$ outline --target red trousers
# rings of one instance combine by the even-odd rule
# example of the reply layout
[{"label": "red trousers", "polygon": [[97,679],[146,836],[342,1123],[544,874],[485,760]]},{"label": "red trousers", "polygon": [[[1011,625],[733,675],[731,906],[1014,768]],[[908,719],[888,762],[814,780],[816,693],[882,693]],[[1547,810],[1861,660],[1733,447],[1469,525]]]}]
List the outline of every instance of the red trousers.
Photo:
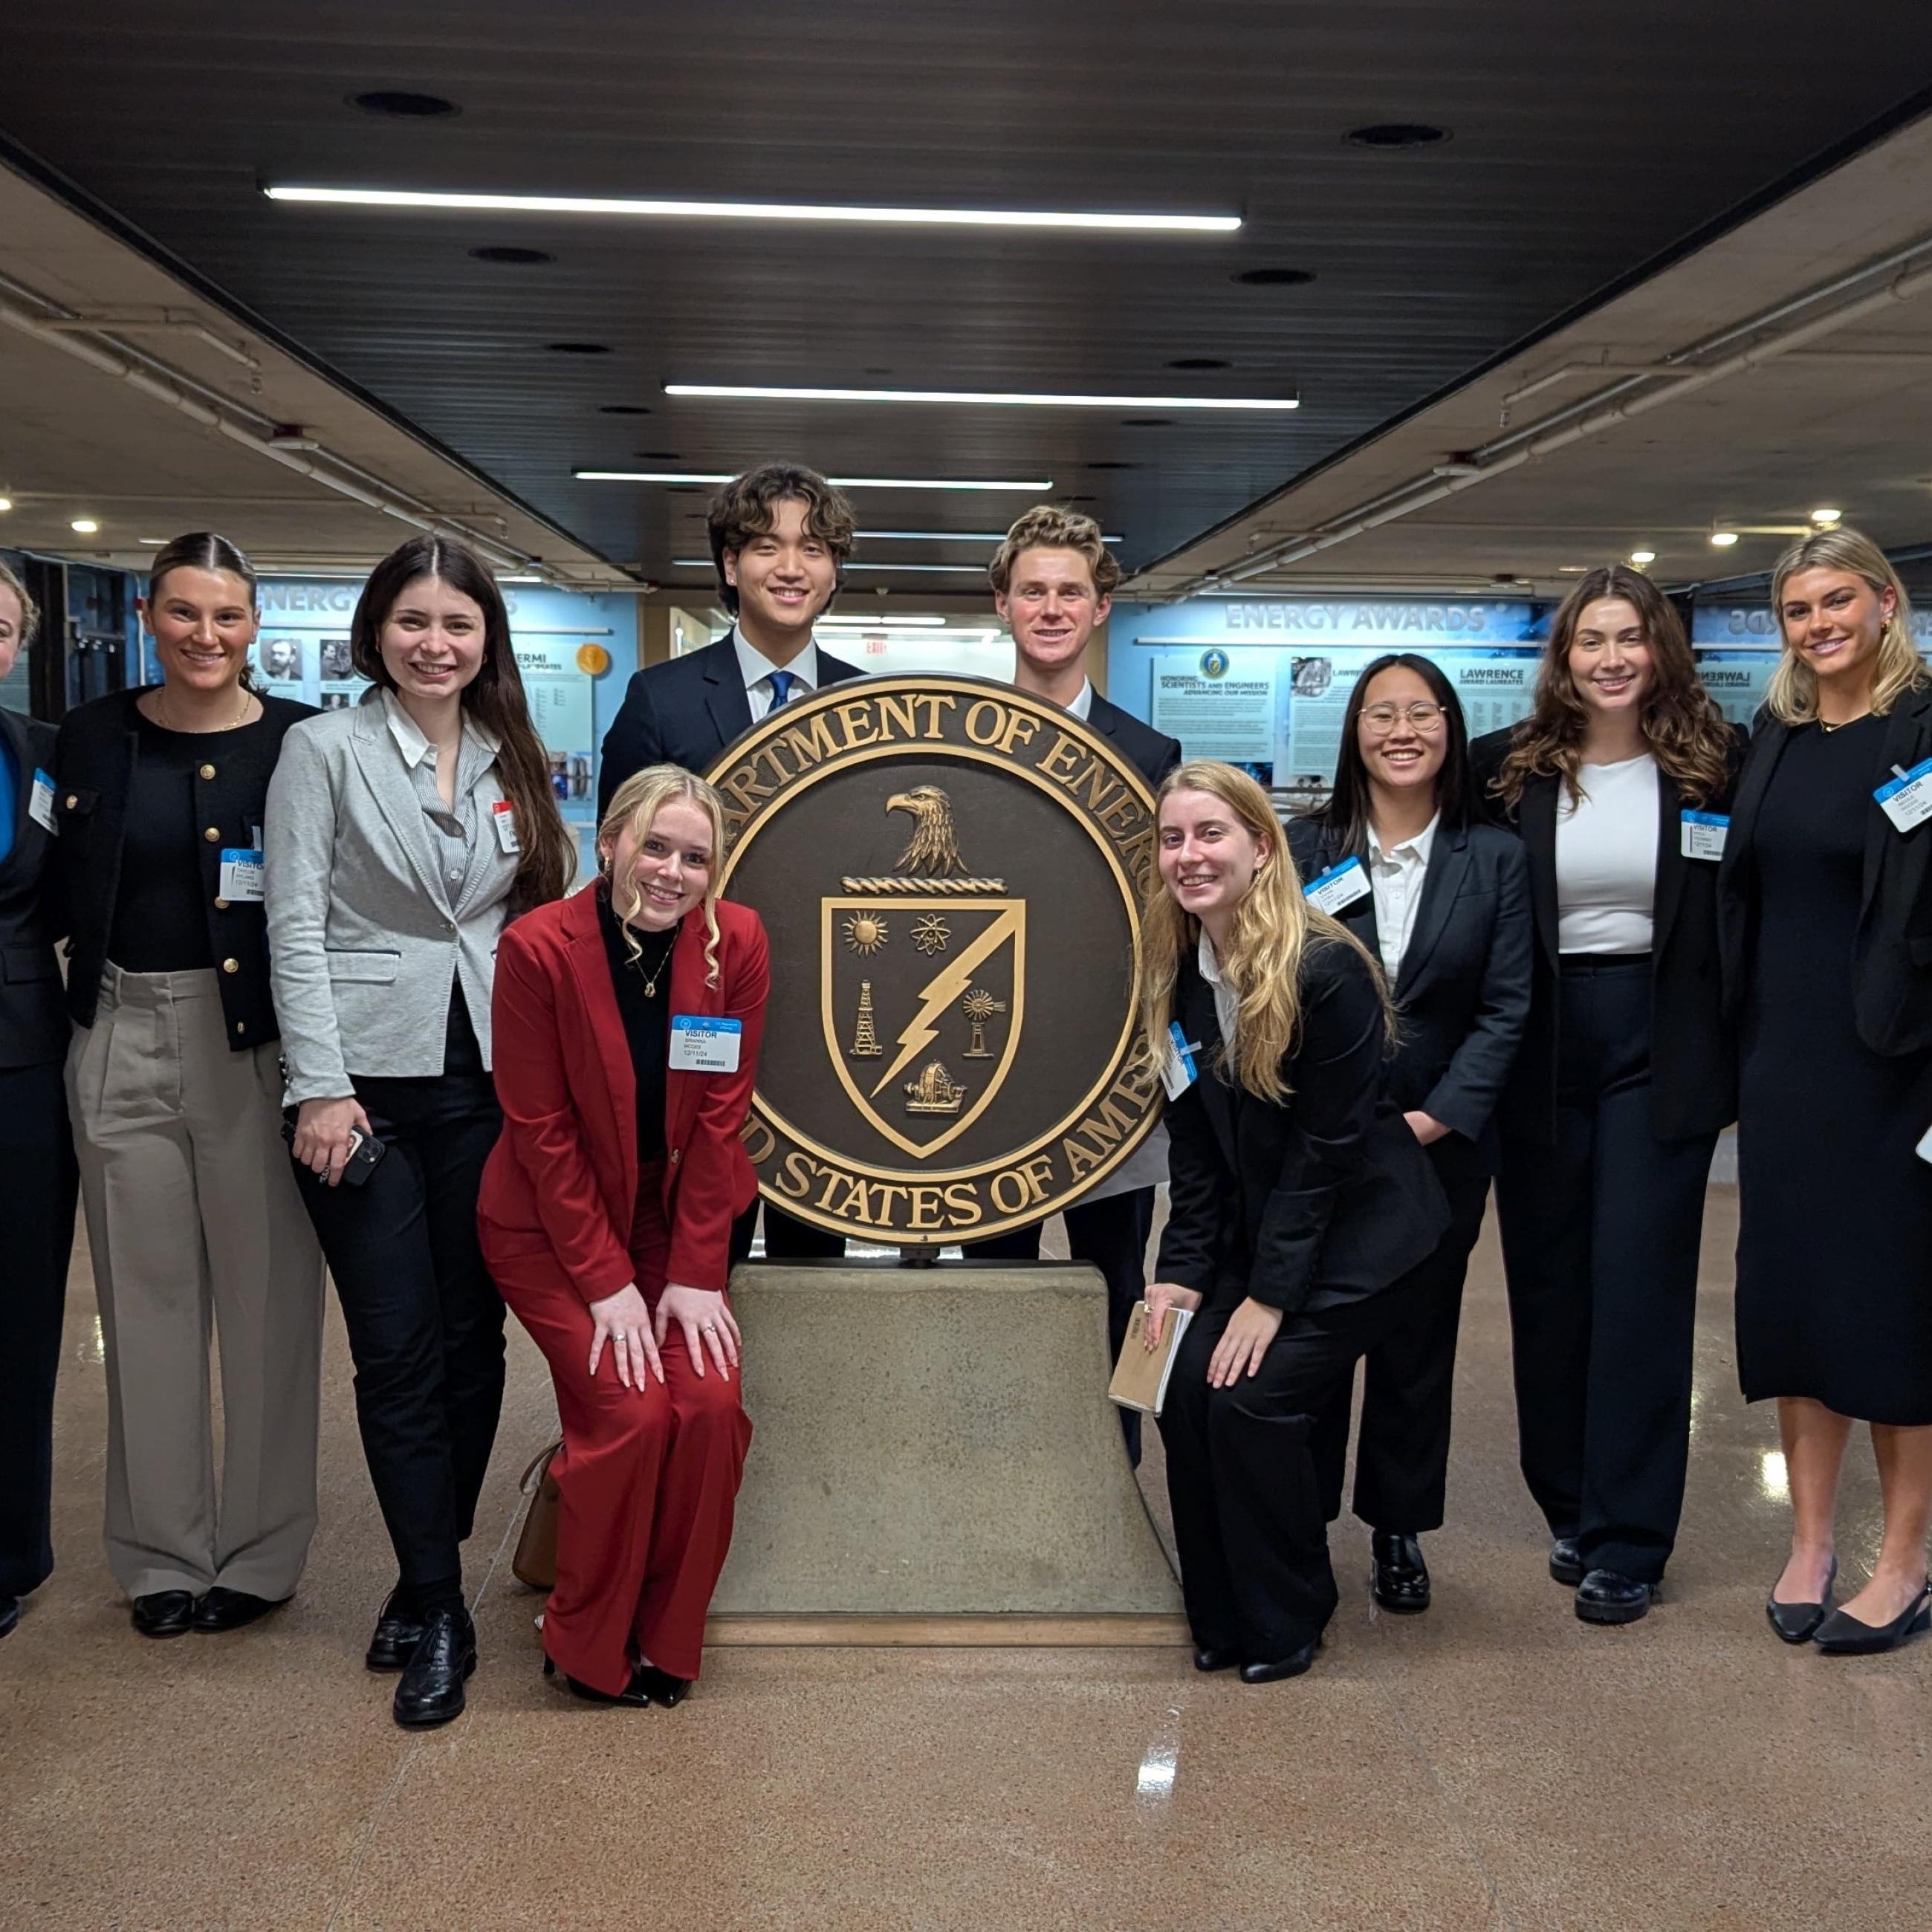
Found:
[{"label": "red trousers", "polygon": [[[735,1373],[727,1381],[710,1361],[701,1379],[692,1369],[680,1328],[672,1324],[661,1350],[666,1381],[648,1374],[643,1392],[621,1384],[608,1345],[593,1379],[586,1370],[595,1324],[583,1300],[549,1250],[518,1252],[528,1237],[504,1238],[486,1222],[482,1228],[485,1257],[503,1298],[548,1358],[555,1388],[564,1445],[551,1466],[560,1493],[555,1586],[544,1613],[543,1648],[560,1670],[604,1692],[621,1692],[640,1656],[677,1678],[698,1676],[705,1616],[730,1541],[736,1492],[752,1432]],[[654,1312],[664,1286],[669,1238],[660,1205],[661,1167],[644,1169],[630,1244],[637,1285]]]}]

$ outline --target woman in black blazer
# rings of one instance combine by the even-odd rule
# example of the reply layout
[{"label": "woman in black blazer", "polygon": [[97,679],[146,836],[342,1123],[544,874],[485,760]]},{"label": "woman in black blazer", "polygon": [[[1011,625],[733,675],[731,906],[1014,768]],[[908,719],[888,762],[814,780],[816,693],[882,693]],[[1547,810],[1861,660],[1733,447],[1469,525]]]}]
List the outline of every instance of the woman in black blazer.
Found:
[{"label": "woman in black blazer", "polygon": [[1174,1307],[1198,1311],[1176,1352],[1160,1426],[1196,1668],[1240,1667],[1244,1682],[1274,1682],[1306,1670],[1336,1603],[1313,1438],[1318,1422],[1362,1354],[1410,1315],[1417,1293],[1406,1279],[1443,1236],[1449,1215],[1428,1160],[1383,1091],[1392,1015],[1378,970],[1353,934],[1304,900],[1266,795],[1252,778],[1226,764],[1196,760],[1178,766],[1159,790],[1159,872],[1142,933],[1142,1027],[1148,1048],[1168,1065],[1171,1210],[1148,1300],[1150,1346]]},{"label": "woman in black blazer", "polygon": [[[1334,791],[1324,811],[1288,824],[1288,843],[1306,892],[1317,892],[1382,965],[1397,1009],[1400,1037],[1388,1079],[1390,1099],[1430,1156],[1451,1210],[1450,1229],[1420,1269],[1413,1317],[1378,1342],[1367,1356],[1352,1506],[1371,1529],[1372,1594],[1385,1609],[1412,1613],[1428,1608],[1431,1587],[1418,1537],[1443,1523],[1456,1340],[1468,1260],[1480,1232],[1497,1154],[1493,1116],[1529,1011],[1532,940],[1527,864],[1519,840],[1480,822],[1462,712],[1454,689],[1436,664],[1420,656],[1397,653],[1366,666],[1349,697]],[[1353,1390],[1342,1385],[1318,1440],[1328,1516],[1339,1514]]]},{"label": "woman in black blazer", "polygon": [[[0,1468],[9,1472],[0,1488],[0,1637],[17,1625],[20,1599],[44,1582],[52,1569],[50,1517],[53,1400],[77,1186],[61,1072],[70,1034],[53,944],[58,928],[46,878],[52,858],[53,728],[0,708],[0,1226],[5,1229],[6,1259],[0,1286]],[[6,676],[34,636],[38,613],[22,582],[0,563],[0,680]]]},{"label": "woman in black blazer", "polygon": [[1714,901],[1722,820],[1742,742],[1701,687],[1682,621],[1663,593],[1637,572],[1610,566],[1585,576],[1555,617],[1530,716],[1472,748],[1478,775],[1502,820],[1519,832],[1528,858],[1536,942],[1530,1017],[1502,1108],[1498,1212],[1510,1306],[1522,1468],[1552,1533],[1551,1574],[1575,1588],[1576,1615],[1594,1623],[1628,1623],[1647,1613],[1675,1541],[1688,1461],[1696,1286],[1705,1189],[1718,1133],[1734,1117],[1735,1058],[1721,1011]]},{"label": "woman in black blazer", "polygon": [[[1928,784],[1908,792],[1897,778],[1932,763],[1932,681],[1918,656],[1904,589],[1883,553],[1858,532],[1840,528],[1803,539],[1776,566],[1771,594],[1785,646],[1739,784],[1718,884],[1727,1002],[1742,1028],[1739,1102],[1740,1208],[1736,1321],[1741,1380],[1747,1400],[1776,1399],[1792,1514],[1791,1552],[1766,1607],[1778,1636],[1842,1653],[1886,1650],[1932,1621],[1924,1546],[1932,1505],[1932,1169],[1913,1150],[1932,1124],[1932,832],[1913,815]],[[1831,1613],[1835,1496],[1853,1418],[1869,1422],[1884,1501],[1884,1537],[1870,1581],[1841,1609]]]},{"label": "woman in black blazer", "polygon": [[[280,1133],[278,1030],[270,991],[260,831],[271,775],[284,735],[310,707],[254,693],[244,677],[259,624],[253,569],[232,544],[206,533],[177,539],[157,556],[142,610],[165,674],[160,686],[114,693],[70,712],[60,728],[53,760],[57,871],[71,926],[67,1006],[76,1030],[66,1075],[105,1352],[108,1400],[106,1540],[110,1563],[145,1636],[231,1630],[271,1610],[295,1591],[315,1524],[322,1264]],[[207,1355],[211,1320],[220,1342],[224,1478],[217,1496]]]}]

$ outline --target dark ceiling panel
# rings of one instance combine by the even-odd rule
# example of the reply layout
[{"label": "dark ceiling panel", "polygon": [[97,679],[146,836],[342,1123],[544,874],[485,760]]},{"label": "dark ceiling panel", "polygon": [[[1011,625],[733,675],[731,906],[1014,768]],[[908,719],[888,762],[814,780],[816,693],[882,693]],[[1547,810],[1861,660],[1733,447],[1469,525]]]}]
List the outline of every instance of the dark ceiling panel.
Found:
[{"label": "dark ceiling panel", "polygon": [[[1048,476],[1122,532],[1130,566],[1175,548],[1894,116],[1932,80],[1922,6],[1820,10],[1813,0],[1717,0],[1564,10],[1540,0],[1184,8],[1140,0],[1067,14],[1004,0],[969,8],[758,0],[724,9],[480,0],[397,8],[293,0],[173,6],[151,20],[98,0],[10,19],[0,71],[0,128],[320,358],[604,554],[662,576],[692,546],[693,502],[679,492],[574,482],[575,466],[730,469],[779,452],[843,473]],[[258,190],[269,179],[337,184],[770,200],[1240,212],[1247,225],[1234,237],[1078,236],[388,213],[272,205]],[[1111,412],[672,400],[662,382],[700,381],[1302,396],[1292,417],[1200,416],[1143,427]],[[871,496],[860,506],[873,526],[988,530],[1020,499]],[[346,104],[374,88],[426,91],[460,106],[440,118],[378,118]],[[1393,120],[1440,124],[1453,139],[1389,153],[1347,143],[1351,128]],[[470,251],[494,244],[539,248],[556,259],[538,266],[482,263]],[[1256,266],[1312,271],[1310,285],[1256,288],[1233,278]],[[608,344],[605,356],[551,353],[562,340]],[[1224,358],[1226,370],[1176,372],[1183,357]],[[874,557],[920,560],[918,546],[894,544]]]}]

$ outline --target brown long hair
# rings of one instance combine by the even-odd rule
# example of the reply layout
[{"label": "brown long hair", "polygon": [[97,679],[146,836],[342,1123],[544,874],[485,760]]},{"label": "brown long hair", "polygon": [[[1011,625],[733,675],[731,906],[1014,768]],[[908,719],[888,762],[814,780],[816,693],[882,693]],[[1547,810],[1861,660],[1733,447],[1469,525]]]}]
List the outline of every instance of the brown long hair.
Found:
[{"label": "brown long hair", "polygon": [[1581,794],[1578,775],[1588,714],[1569,665],[1570,649],[1583,611],[1592,603],[1610,598],[1628,602],[1637,610],[1650,654],[1653,680],[1641,711],[1643,734],[1659,767],[1695,805],[1707,804],[1721,793],[1726,782],[1732,738],[1718,708],[1700,683],[1685,628],[1675,607],[1648,578],[1619,564],[1595,568],[1581,579],[1558,609],[1541,660],[1532,712],[1514,728],[1512,744],[1491,788],[1507,805],[1517,806],[1530,779],[1558,776],[1573,802]]},{"label": "brown long hair", "polygon": [[474,552],[454,540],[428,532],[411,538],[394,550],[370,573],[351,622],[351,655],[355,669],[383,689],[396,688],[380,649],[382,629],[407,587],[422,578],[436,578],[476,603],[484,615],[484,647],[478,673],[460,693],[461,704],[499,742],[498,777],[512,805],[520,854],[509,902],[512,916],[563,896],[575,868],[575,845],[558,809],[550,780],[548,757],[530,721],[502,596],[490,572]]}]

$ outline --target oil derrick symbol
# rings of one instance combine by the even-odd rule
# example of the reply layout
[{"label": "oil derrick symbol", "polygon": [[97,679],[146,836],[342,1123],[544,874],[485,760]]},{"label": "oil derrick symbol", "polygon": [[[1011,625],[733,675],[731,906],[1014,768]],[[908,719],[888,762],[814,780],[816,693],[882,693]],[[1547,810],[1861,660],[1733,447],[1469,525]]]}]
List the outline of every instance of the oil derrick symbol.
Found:
[{"label": "oil derrick symbol", "polygon": [[868,979],[861,982],[855,1030],[853,1042],[848,1051],[851,1057],[879,1057],[883,1051],[875,1035],[872,983]]}]

